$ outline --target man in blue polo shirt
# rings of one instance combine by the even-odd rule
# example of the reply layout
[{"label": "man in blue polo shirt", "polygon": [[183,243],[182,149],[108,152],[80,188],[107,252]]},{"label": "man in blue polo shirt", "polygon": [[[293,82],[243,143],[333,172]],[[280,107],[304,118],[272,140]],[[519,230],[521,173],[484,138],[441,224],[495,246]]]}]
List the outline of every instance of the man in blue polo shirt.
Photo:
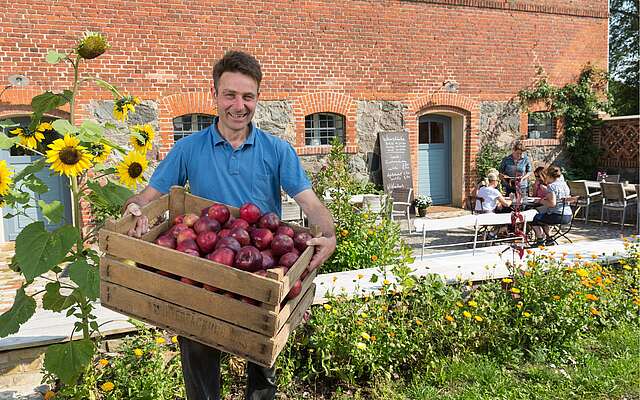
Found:
[{"label": "man in blue polo shirt", "polygon": [[[257,104],[262,76],[260,65],[254,57],[242,52],[228,52],[213,68],[214,85],[212,89],[219,115],[211,126],[178,141],[155,171],[147,187],[125,203],[125,212],[137,217],[136,225],[128,234],[139,237],[148,230],[148,220],[139,212],[141,207],[168,192],[171,186],[189,184],[191,192],[196,195],[237,207],[247,202],[255,203],[262,211],[281,213],[281,188],[298,203],[308,217],[309,223],[320,226],[322,237],[311,239],[308,244],[317,245],[317,250],[309,264],[314,268],[326,261],[336,248],[335,228],[331,214],[316,196],[293,148],[289,143],[257,128],[251,122]],[[220,396],[220,351],[180,336],[181,359],[188,400],[218,400]],[[271,400],[276,397],[275,368],[266,368],[248,362],[246,400]]]}]

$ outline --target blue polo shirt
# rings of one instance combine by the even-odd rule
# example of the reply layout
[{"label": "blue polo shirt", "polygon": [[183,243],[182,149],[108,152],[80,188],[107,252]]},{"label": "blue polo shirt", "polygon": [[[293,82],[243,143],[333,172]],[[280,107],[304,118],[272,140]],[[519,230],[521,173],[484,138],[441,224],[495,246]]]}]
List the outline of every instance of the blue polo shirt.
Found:
[{"label": "blue polo shirt", "polygon": [[173,185],[183,186],[188,182],[192,194],[237,207],[246,202],[251,202],[257,205],[262,212],[275,212],[281,216],[281,187],[291,198],[312,186],[293,147],[287,142],[257,128],[252,123],[250,134],[242,145],[235,149],[222,137],[217,129],[217,117],[211,126],[177,141],[164,160],[158,165],[149,182],[150,186],[162,193],[167,193]]}]

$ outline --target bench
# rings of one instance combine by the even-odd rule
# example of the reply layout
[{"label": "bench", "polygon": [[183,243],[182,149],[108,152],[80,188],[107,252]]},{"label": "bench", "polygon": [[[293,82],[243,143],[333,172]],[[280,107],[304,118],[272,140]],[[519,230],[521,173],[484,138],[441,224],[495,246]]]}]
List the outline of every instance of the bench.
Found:
[{"label": "bench", "polygon": [[[498,214],[492,213],[469,215],[456,217],[435,219],[427,218],[417,218],[413,221],[416,232],[421,232],[423,237],[421,255],[421,260],[424,256],[424,250],[431,248],[440,248],[467,245],[473,245],[474,253],[478,243],[525,240],[519,236],[513,236],[488,240],[482,239],[478,240],[479,232],[483,229],[492,226],[511,224],[511,213]],[[436,245],[426,246],[426,242],[427,232],[441,231],[445,231],[462,228],[468,228],[474,230],[473,240],[464,242]],[[536,210],[529,210],[521,212],[524,222],[523,231],[526,231],[526,224],[532,221],[537,212]]]}]

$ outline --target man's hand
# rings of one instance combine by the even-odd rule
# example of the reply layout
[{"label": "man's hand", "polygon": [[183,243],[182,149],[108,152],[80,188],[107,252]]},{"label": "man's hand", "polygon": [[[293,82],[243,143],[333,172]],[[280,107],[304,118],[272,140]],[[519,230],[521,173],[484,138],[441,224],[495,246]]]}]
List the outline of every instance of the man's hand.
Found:
[{"label": "man's hand", "polygon": [[149,225],[148,218],[142,214],[140,206],[134,202],[128,204],[123,215],[126,216],[131,215],[134,219],[135,223],[133,227],[126,233],[129,235],[138,238],[145,234],[149,231]]},{"label": "man's hand", "polygon": [[336,236],[330,237],[321,237],[313,238],[307,241],[307,245],[313,245],[317,246],[314,254],[310,262],[309,266],[309,270],[313,270],[323,263],[332,255],[336,248]]}]

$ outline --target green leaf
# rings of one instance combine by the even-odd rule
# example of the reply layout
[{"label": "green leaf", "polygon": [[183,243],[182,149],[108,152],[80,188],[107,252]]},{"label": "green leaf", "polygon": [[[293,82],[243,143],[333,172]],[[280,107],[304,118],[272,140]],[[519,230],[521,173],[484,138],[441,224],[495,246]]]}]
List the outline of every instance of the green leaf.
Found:
[{"label": "green leaf", "polygon": [[50,64],[56,64],[65,59],[68,58],[67,55],[53,50],[49,50],[47,55],[46,58],[46,62]]},{"label": "green leaf", "polygon": [[2,119],[4,120],[0,120],[0,130],[8,129],[10,128],[14,128],[19,126],[21,125],[17,123],[10,119]]},{"label": "green leaf", "polygon": [[48,221],[54,224],[58,224],[62,220],[64,213],[64,206],[60,201],[56,200],[48,204],[42,200],[38,200],[38,204],[42,210],[44,215]]},{"label": "green leaf", "polygon": [[0,149],[5,150],[9,149],[13,146],[21,140],[18,136],[13,137],[9,137],[4,134],[4,133],[0,132]]},{"label": "green leaf", "polygon": [[28,192],[14,192],[13,195],[14,197],[16,202],[20,204],[25,204],[29,202],[30,200],[30,196]]},{"label": "green leaf", "polygon": [[41,179],[34,175],[29,178],[30,179],[25,179],[24,184],[30,189],[34,192],[38,194],[42,194],[48,192],[49,188]]},{"label": "green leaf", "polygon": [[100,87],[109,91],[117,98],[120,98],[121,96],[117,89],[112,85],[105,81],[95,78],[94,80],[96,84]]},{"label": "green leaf", "polygon": [[82,123],[80,127],[80,131],[78,137],[81,141],[93,143],[98,142],[103,138],[104,134],[104,129],[101,125],[94,121],[87,120]]},{"label": "green leaf", "polygon": [[109,180],[106,185],[102,186],[98,183],[93,181],[88,181],[87,184],[91,191],[91,200],[101,204],[105,207],[112,208],[120,208],[128,198],[130,198],[134,193],[129,189],[113,182]]},{"label": "green leaf", "polygon": [[95,351],[94,343],[89,339],[81,339],[83,340],[71,341],[60,344],[49,346],[45,353],[44,364],[45,369],[59,378],[64,383],[68,385],[75,385],[77,379],[89,364]]},{"label": "green leaf", "polygon": [[30,164],[24,168],[17,174],[13,178],[14,184],[20,181],[29,175],[34,174],[40,171],[46,165],[46,161],[44,157],[38,159]]},{"label": "green leaf", "polygon": [[5,219],[10,219],[16,216],[17,215],[19,214],[15,213],[17,214],[7,213],[2,217]]},{"label": "green leaf", "polygon": [[62,94],[56,94],[50,91],[46,91],[45,93],[36,96],[32,98],[31,105],[34,112],[34,117],[31,118],[34,120],[39,120],[41,116],[50,111],[54,110],[70,101],[72,92],[66,89]]},{"label": "green leaf", "polygon": [[100,292],[99,286],[100,280],[98,267],[88,264],[86,260],[82,259],[71,263],[68,269],[71,280],[77,284],[81,292],[87,297],[92,300],[98,299]]},{"label": "green leaf", "polygon": [[49,282],[45,287],[46,292],[43,297],[43,307],[48,310],[56,312],[60,312],[65,309],[75,304],[75,300],[73,296],[65,296],[60,293],[60,282]]},{"label": "green leaf", "polygon": [[52,122],[52,125],[55,130],[62,135],[69,134],[77,134],[80,130],[69,122],[68,120],[64,119],[59,119]]},{"label": "green leaf", "polygon": [[0,337],[5,337],[18,331],[21,325],[28,321],[35,312],[36,308],[36,303],[32,296],[26,296],[24,287],[21,287],[16,294],[15,300],[11,308],[6,312],[0,316]]},{"label": "green leaf", "polygon": [[45,230],[43,221],[39,221],[27,225],[20,233],[16,239],[15,250],[15,258],[17,263],[21,268],[26,279],[29,283],[36,277],[47,272],[60,263],[76,243],[79,239],[79,233],[77,229],[70,225],[66,225],[50,233]]}]

